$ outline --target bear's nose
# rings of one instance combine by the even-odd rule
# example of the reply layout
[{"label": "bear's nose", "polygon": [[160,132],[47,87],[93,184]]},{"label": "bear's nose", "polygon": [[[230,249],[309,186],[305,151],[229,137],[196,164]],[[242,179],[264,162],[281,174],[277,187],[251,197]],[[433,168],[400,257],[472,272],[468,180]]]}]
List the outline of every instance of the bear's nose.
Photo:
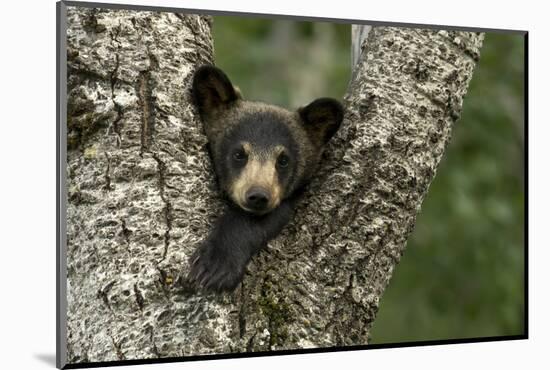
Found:
[{"label": "bear's nose", "polygon": [[270,200],[270,196],[268,191],[263,188],[259,187],[252,187],[245,193],[247,207],[255,211],[264,211],[267,207]]}]

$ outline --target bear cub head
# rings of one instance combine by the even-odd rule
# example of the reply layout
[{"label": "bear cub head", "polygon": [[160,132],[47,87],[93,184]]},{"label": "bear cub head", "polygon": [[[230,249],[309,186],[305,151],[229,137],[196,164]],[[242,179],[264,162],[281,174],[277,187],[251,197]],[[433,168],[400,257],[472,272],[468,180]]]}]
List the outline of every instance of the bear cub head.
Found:
[{"label": "bear cub head", "polygon": [[343,108],[340,102],[331,98],[316,99],[308,105],[293,111],[259,102],[244,100],[238,89],[234,87],[223,71],[213,66],[202,66],[195,72],[192,90],[209,142],[210,152],[221,189],[237,206],[246,211],[258,215],[262,215],[271,212],[286,198],[308,182],[320,160],[324,146],[337,131],[343,119]]}]

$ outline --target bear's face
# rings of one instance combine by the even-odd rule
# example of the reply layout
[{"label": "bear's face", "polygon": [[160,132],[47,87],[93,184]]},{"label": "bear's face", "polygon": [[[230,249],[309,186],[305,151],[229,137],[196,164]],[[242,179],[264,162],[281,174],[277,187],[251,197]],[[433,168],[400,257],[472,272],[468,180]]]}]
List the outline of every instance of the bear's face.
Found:
[{"label": "bear's face", "polygon": [[318,99],[307,106],[296,111],[291,111],[275,106],[244,100],[222,71],[212,66],[203,66],[196,71],[193,83],[193,94],[205,127],[215,168],[221,188],[231,199],[237,205],[244,210],[260,215],[270,212],[278,206],[280,202],[309,180],[318,163],[324,146],[337,130],[342,120],[343,110],[340,102],[329,98]]},{"label": "bear's face", "polygon": [[302,152],[296,138],[289,129],[290,125],[286,120],[292,119],[291,115],[286,118],[283,112],[276,113],[268,109],[255,110],[250,106],[249,109],[242,110],[243,114],[231,125],[227,129],[227,133],[222,136],[213,156],[216,169],[222,187],[234,202],[243,209],[254,213],[261,214],[269,212],[278,206],[283,198],[291,194],[302,171],[303,162],[299,156]]}]

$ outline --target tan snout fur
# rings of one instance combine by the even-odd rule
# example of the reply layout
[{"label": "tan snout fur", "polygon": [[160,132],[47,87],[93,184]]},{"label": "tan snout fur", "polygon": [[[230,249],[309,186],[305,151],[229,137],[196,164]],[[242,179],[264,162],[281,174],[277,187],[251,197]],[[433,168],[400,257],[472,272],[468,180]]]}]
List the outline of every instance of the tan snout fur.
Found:
[{"label": "tan snout fur", "polygon": [[271,153],[265,153],[261,156],[255,152],[247,142],[243,147],[248,156],[248,160],[240,175],[232,185],[231,190],[231,195],[234,201],[243,209],[249,210],[246,206],[246,194],[249,189],[253,187],[260,187],[266,190],[270,196],[267,212],[271,211],[278,206],[281,200],[281,194],[282,190],[278,178],[276,167],[276,160],[281,151],[277,148]]}]

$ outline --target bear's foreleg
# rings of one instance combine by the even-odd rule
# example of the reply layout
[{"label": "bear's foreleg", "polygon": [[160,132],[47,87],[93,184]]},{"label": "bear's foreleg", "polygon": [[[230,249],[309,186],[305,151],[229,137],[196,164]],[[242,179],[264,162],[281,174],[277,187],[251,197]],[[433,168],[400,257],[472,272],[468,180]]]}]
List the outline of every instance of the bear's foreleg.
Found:
[{"label": "bear's foreleg", "polygon": [[241,281],[247,266],[252,257],[267,245],[267,242],[278,235],[291,218],[295,202],[294,200],[284,200],[274,211],[262,216],[254,215],[233,206],[228,206],[223,214],[216,222],[213,229],[208,237],[196,251],[190,259],[191,265],[188,280],[195,285],[212,291],[233,291]]}]

